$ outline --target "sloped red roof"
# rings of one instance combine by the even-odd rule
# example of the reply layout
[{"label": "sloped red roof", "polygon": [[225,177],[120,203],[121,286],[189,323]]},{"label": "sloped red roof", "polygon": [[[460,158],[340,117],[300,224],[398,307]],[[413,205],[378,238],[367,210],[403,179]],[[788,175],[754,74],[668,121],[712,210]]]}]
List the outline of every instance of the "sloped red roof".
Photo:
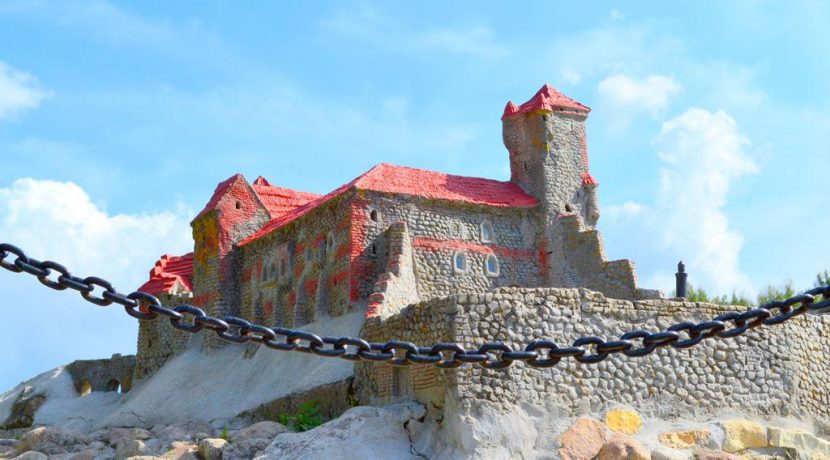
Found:
[{"label": "sloped red roof", "polygon": [[512,101],[508,101],[502,119],[520,114],[529,113],[542,110],[547,111],[552,111],[569,112],[577,114],[586,115],[590,112],[590,108],[564,95],[549,84],[545,84],[532,98],[520,106],[517,107]]},{"label": "sloped red roof", "polygon": [[383,163],[376,166],[354,180],[323,196],[317,198],[270,221],[258,231],[238,243],[243,246],[293,221],[326,202],[344,193],[351,188],[388,193],[498,207],[530,207],[538,204],[538,200],[513,183],[487,179],[452,175],[439,172]]},{"label": "sloped red roof", "polygon": [[211,198],[204,208],[197,215],[193,220],[195,221],[210,211],[214,210],[219,204],[219,202],[226,192],[236,181],[240,180],[245,181],[244,176],[238,173],[221,182],[217,186]]},{"label": "sloped red roof", "polygon": [[297,191],[291,189],[274,186],[268,181],[264,177],[260,176],[253,182],[252,187],[273,218],[280,216],[293,210],[315,199],[320,198],[321,195],[313,193]]},{"label": "sloped red roof", "polygon": [[150,279],[138,289],[141,291],[155,295],[172,293],[174,288],[177,284],[181,284],[187,291],[192,291],[193,253],[189,253],[182,256],[174,256],[167,254],[161,256],[150,272]]}]

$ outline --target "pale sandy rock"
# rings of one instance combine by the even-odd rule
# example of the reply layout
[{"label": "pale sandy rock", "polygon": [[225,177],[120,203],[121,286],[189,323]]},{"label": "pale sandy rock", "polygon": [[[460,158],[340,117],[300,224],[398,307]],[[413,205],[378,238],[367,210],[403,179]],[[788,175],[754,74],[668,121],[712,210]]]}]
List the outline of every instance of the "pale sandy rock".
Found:
[{"label": "pale sandy rock", "polygon": [[127,439],[118,443],[118,445],[114,456],[114,460],[123,460],[132,457],[147,454],[147,449],[146,444],[141,440],[131,439]]},{"label": "pale sandy rock", "polygon": [[699,449],[694,451],[694,459],[699,460],[740,460],[736,455],[722,451],[705,449]]},{"label": "pale sandy rock", "polygon": [[[96,441],[80,448],[80,450],[76,453],[66,454],[66,460],[90,460],[109,459],[114,456],[115,450],[106,445],[105,443]],[[49,460],[60,460],[53,456]]]},{"label": "pale sandy rock", "polygon": [[168,460],[200,460],[197,454],[198,448],[195,444],[180,442],[173,442],[171,445],[171,449],[160,456],[161,459]]},{"label": "pale sandy rock", "polygon": [[214,430],[209,424],[197,422],[186,422],[169,425],[153,427],[152,432],[157,438],[178,441],[192,441],[200,438],[211,437]]},{"label": "pale sandy rock", "polygon": [[228,440],[233,443],[250,439],[272,439],[278,435],[289,431],[284,425],[271,421],[262,421],[239,430],[233,430],[228,433]]},{"label": "pale sandy rock", "polygon": [[14,460],[48,460],[48,456],[40,452],[34,451],[27,451],[16,457],[14,457]]},{"label": "pale sandy rock", "polygon": [[223,439],[215,438],[208,438],[200,441],[198,447],[198,451],[201,457],[205,460],[223,460],[223,450],[228,443],[228,442]]},{"label": "pale sandy rock", "polygon": [[700,446],[703,446],[705,442],[710,436],[710,431],[706,429],[700,429],[696,430],[678,431],[660,433],[658,439],[660,443],[667,447],[678,449],[683,449]]},{"label": "pale sandy rock", "polygon": [[661,445],[652,450],[651,455],[652,460],[688,460],[692,459],[692,452],[688,450],[684,450],[676,449]]},{"label": "pale sandy rock", "polygon": [[598,460],[651,460],[651,453],[638,441],[632,437],[619,433],[615,433],[603,446],[598,455]]},{"label": "pale sandy rock", "polygon": [[564,460],[589,460],[594,458],[601,450],[607,439],[607,428],[603,423],[593,419],[587,418],[580,418],[567,430],[560,437],[560,444],[559,455]]},{"label": "pale sandy rock", "polygon": [[830,442],[819,438],[806,431],[797,429],[786,429],[775,427],[769,427],[769,445],[773,447],[794,448],[813,454],[814,456],[821,455],[830,456]]},{"label": "pale sandy rock", "polygon": [[39,427],[24,434],[18,444],[17,448],[18,452],[32,451],[36,451],[51,455],[66,453],[70,451],[70,448],[79,444],[86,444],[90,442],[90,439],[80,433],[56,427]]},{"label": "pale sandy rock", "polygon": [[255,458],[259,460],[278,460],[332,458],[357,459],[415,459],[420,457],[412,453],[410,440],[404,426],[407,415],[397,410],[376,407],[360,406],[348,410],[340,417],[305,433],[285,433],[278,435],[272,444],[260,455]]},{"label": "pale sandy rock", "polygon": [[141,455],[143,456],[139,456],[131,457],[125,460],[155,460],[159,458],[160,457]]},{"label": "pale sandy rock", "polygon": [[766,428],[757,423],[747,420],[732,420],[719,423],[724,430],[725,436],[722,449],[727,452],[736,452],[751,448],[762,448],[768,446],[767,432]]},{"label": "pale sandy rock", "polygon": [[636,434],[642,427],[643,423],[641,417],[636,411],[628,409],[619,408],[608,411],[605,416],[605,422],[609,429],[613,431],[631,435]]}]

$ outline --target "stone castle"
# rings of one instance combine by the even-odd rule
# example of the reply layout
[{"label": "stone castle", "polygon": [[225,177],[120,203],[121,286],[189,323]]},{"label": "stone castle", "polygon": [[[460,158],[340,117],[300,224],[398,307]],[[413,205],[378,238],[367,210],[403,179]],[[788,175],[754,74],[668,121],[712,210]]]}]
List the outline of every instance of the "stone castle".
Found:
[{"label": "stone castle", "polygon": [[[367,317],[391,315],[410,304],[459,293],[486,292],[499,287],[585,287],[617,299],[659,298],[659,292],[637,288],[634,264],[627,260],[607,261],[596,225],[599,215],[596,180],[589,173],[585,123],[590,109],[546,84],[529,101],[518,106],[509,101],[502,117],[504,143],[509,153],[511,178],[509,182],[453,175],[383,163],[324,196],[277,187],[261,176],[249,184],[239,173],[220,183],[204,209],[192,220],[194,252],[180,257],[163,255],[151,272],[151,279],[139,289],[164,298],[166,302],[189,301],[215,315],[236,315],[260,323],[294,328],[324,318],[365,308]],[[141,324],[137,367],[152,372],[187,338],[158,332],[155,324]]]}]

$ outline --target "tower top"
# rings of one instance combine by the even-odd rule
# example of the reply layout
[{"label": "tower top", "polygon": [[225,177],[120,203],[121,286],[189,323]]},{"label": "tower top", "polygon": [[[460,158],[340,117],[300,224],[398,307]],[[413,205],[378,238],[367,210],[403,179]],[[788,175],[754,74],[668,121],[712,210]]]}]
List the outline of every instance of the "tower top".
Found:
[{"label": "tower top", "polygon": [[549,84],[545,84],[531,99],[517,107],[512,101],[508,101],[503,115],[501,120],[522,114],[541,111],[550,112],[557,112],[585,117],[591,109],[584,105],[566,96]]}]

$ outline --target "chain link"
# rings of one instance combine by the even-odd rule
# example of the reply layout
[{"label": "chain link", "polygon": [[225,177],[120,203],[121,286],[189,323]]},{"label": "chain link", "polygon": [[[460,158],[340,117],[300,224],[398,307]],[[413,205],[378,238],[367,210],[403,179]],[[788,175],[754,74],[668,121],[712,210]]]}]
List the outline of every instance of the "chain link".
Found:
[{"label": "chain link", "polygon": [[[808,313],[820,315],[830,313],[830,286],[817,287],[785,300],[772,302],[745,312],[729,312],[699,323],[684,321],[659,332],[636,330],[625,333],[618,339],[608,340],[595,336],[580,337],[569,346],[561,347],[553,340],[539,339],[531,342],[522,350],[515,350],[504,342],[488,342],[471,351],[456,343],[439,343],[429,347],[420,347],[408,341],[393,340],[385,343],[372,343],[356,337],[322,337],[306,331],[260,325],[235,316],[212,317],[199,307],[185,304],[170,308],[163,306],[157,297],[139,290],[127,295],[120,293],[106,280],[93,276],[82,278],[74,276],[63,265],[50,261],[40,261],[29,257],[18,247],[0,242],[0,267],[16,273],[24,272],[36,277],[43,285],[56,290],[72,289],[79,292],[84,299],[97,305],[106,306],[115,303],[123,306],[127,314],[142,321],[152,321],[165,316],[177,330],[194,333],[207,329],[226,341],[236,343],[256,343],[275,350],[303,352],[323,357],[382,362],[398,366],[424,364],[442,368],[456,368],[466,364],[475,364],[492,370],[510,367],[515,360],[535,368],[551,368],[567,357],[584,364],[598,363],[617,353],[630,357],[643,357],[665,346],[680,349],[692,347],[709,338],[733,338],[757,327],[781,324],[795,317]],[[96,288],[103,289],[99,297],[93,294]],[[59,274],[56,281],[49,278],[54,272]]]}]

